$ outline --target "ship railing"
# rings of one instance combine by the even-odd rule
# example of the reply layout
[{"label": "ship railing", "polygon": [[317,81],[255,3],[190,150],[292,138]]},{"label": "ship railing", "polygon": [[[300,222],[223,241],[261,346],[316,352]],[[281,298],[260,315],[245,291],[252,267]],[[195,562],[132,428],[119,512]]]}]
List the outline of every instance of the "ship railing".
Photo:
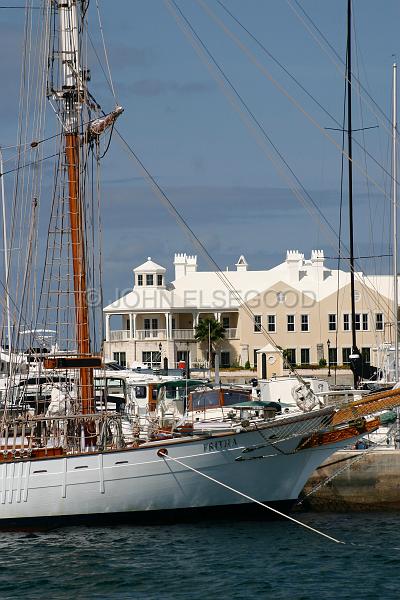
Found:
[{"label": "ship railing", "polygon": [[40,415],[24,418],[12,418],[0,425],[0,460],[16,458],[28,458],[37,454],[39,449],[43,455],[72,454],[100,450],[120,449],[125,446],[122,430],[122,419],[120,414],[104,412],[100,414],[44,416]]}]

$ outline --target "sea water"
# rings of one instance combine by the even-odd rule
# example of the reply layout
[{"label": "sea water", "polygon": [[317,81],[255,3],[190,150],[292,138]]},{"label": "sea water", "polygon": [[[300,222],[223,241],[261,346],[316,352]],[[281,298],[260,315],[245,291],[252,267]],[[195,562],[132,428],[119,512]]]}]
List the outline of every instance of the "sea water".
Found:
[{"label": "sea water", "polygon": [[51,599],[174,599],[203,600],[288,599],[295,600],[317,598],[360,599],[400,599],[400,514],[388,513],[347,514],[303,513],[294,515],[302,521],[347,543],[337,544],[288,521],[246,520],[207,521],[159,526],[70,527],[48,531],[0,532],[0,599],[40,598]]}]

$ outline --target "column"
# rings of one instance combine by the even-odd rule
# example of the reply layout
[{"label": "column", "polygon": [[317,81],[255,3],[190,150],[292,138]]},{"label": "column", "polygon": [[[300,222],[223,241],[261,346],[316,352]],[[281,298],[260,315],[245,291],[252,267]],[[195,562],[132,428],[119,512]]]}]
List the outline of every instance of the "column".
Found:
[{"label": "column", "polygon": [[169,340],[170,340],[170,330],[171,332],[170,323],[170,314],[166,312],[165,315],[166,333],[166,339]]},{"label": "column", "polygon": [[129,318],[130,322],[130,326],[129,335],[130,339],[133,339],[134,335],[134,320],[136,315],[134,313],[130,313]]},{"label": "column", "polygon": [[111,341],[110,330],[110,319],[111,315],[110,314],[106,314],[106,324],[105,328],[106,342],[110,342]]},{"label": "column", "polygon": [[133,312],[132,317],[131,327],[133,327],[133,336],[135,340],[137,337],[136,319],[137,315],[138,314],[134,313]]}]

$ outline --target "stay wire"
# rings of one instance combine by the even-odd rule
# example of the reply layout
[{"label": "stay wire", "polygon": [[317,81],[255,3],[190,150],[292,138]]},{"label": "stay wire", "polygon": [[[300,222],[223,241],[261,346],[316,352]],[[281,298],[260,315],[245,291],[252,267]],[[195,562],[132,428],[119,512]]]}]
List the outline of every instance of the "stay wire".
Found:
[{"label": "stay wire", "polygon": [[[286,182],[295,196],[317,222],[321,227],[319,220],[327,227],[329,233],[333,235],[334,245],[336,245],[337,235],[336,231],[326,218],[318,206],[313,200],[293,171],[286,162],[246,104],[231,82],[200,38],[188,20],[174,0],[164,0],[164,2],[174,17],[178,25],[182,28],[182,25],[179,20],[179,15],[186,25],[190,32],[190,34],[183,30],[191,42],[199,56],[203,59],[202,52],[208,57],[209,63],[213,64],[218,73],[215,74],[210,65],[206,63],[213,77],[222,85],[222,89],[228,87],[235,97],[232,98],[230,94],[226,94],[229,100],[246,125],[256,137],[257,133],[252,123],[248,124],[248,121],[243,112],[237,104],[236,97],[245,108],[250,118],[270,144],[308,199],[312,206],[312,211],[307,205],[307,203],[298,190],[289,179],[280,166],[278,166],[263,144],[262,147],[268,158],[273,164],[277,171]],[[369,283],[373,291],[377,291],[371,280],[365,275],[364,277]],[[342,154],[342,147],[337,144],[333,139],[328,136],[340,150]],[[348,247],[344,246],[343,250],[349,254]],[[355,276],[359,278],[359,273],[355,272]],[[199,44],[199,48],[195,47],[195,43]],[[202,0],[197,1],[203,5]],[[314,209],[317,214],[313,214]],[[367,291],[371,294],[371,289]],[[317,124],[318,128],[323,129]],[[347,157],[346,152],[343,156]]]},{"label": "stay wire", "polygon": [[[315,30],[326,45],[331,51],[342,66],[345,66],[345,62],[323,33],[303,7],[298,0],[293,0],[299,9]],[[385,128],[389,134],[390,132],[387,126],[391,127],[391,119],[387,117],[387,116],[374,99],[364,87],[356,75],[352,73],[352,78],[367,97],[368,99],[378,111],[383,119],[380,121],[385,124]],[[294,7],[293,8],[292,0],[286,0],[289,6],[293,12],[315,39],[315,37],[312,33],[309,28]],[[322,47],[318,41],[316,42]]]},{"label": "stay wire", "polygon": [[345,545],[345,542],[327,534],[300,521],[254,498],[210,476],[199,470],[184,463],[180,460],[169,456],[166,450],[162,449],[158,451],[158,456],[162,457],[166,461],[172,461],[210,481],[260,506],[313,532],[338,544]]}]

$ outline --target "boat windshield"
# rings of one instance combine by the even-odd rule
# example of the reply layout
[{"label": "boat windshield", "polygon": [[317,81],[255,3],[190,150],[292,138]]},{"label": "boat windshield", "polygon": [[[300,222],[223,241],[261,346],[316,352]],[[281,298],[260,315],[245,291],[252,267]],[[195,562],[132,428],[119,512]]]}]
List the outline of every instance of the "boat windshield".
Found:
[{"label": "boat windshield", "polygon": [[249,393],[241,390],[223,390],[217,389],[215,390],[207,390],[199,392],[194,392],[190,394],[189,404],[188,409],[193,411],[214,408],[221,406],[230,406],[242,402],[249,401]]}]

